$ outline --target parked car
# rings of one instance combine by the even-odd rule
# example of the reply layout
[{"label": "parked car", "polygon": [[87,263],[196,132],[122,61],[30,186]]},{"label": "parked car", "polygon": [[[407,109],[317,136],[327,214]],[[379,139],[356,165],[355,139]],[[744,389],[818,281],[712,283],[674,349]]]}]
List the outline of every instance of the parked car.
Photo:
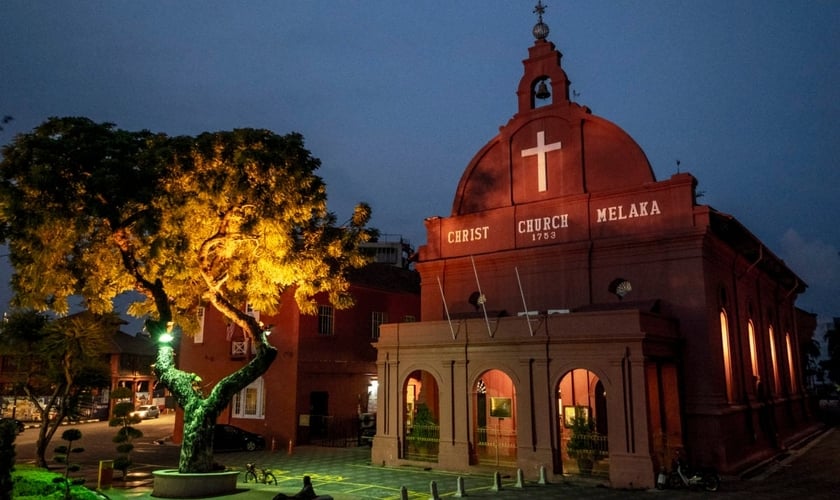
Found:
[{"label": "parked car", "polygon": [[137,409],[130,414],[138,416],[142,419],[158,418],[160,415],[160,411],[157,405],[142,405],[137,407]]},{"label": "parked car", "polygon": [[15,423],[17,431],[18,434],[22,433],[25,429],[25,425],[22,421],[15,419],[8,418],[2,417],[4,418],[0,418],[0,422],[13,421]]},{"label": "parked car", "polygon": [[264,449],[266,445],[265,437],[259,434],[253,433],[232,425],[224,424],[218,424],[215,426],[214,447],[214,451],[254,451],[260,449]]}]

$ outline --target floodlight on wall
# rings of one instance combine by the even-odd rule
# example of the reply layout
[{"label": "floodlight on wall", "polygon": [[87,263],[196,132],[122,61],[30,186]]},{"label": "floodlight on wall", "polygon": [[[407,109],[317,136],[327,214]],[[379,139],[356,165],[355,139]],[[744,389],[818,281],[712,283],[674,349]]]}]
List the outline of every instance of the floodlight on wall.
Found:
[{"label": "floodlight on wall", "polygon": [[626,295],[632,291],[632,286],[630,282],[625,279],[621,278],[616,278],[609,284],[608,290],[613,294],[617,296],[619,300],[623,299]]}]

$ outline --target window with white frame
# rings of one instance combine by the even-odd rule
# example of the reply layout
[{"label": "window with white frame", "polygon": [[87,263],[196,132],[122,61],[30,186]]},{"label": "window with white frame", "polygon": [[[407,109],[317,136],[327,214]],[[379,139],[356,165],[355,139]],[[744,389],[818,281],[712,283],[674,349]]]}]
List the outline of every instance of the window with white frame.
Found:
[{"label": "window with white frame", "polygon": [[264,403],[265,399],[264,382],[262,377],[260,377],[242,390],[234,395],[231,405],[231,416],[239,418],[245,418],[260,419],[264,418]]},{"label": "window with white frame", "polygon": [[331,336],[334,332],[334,311],[332,306],[328,305],[318,305],[318,334],[324,336]]},{"label": "window with white frame", "polygon": [[252,317],[258,322],[260,321],[260,311],[255,309],[254,308],[250,303],[246,303],[246,314]]},{"label": "window with white frame", "polygon": [[371,338],[375,340],[379,338],[380,330],[380,325],[387,322],[387,312],[379,312],[375,311],[371,313]]},{"label": "window with white frame", "polygon": [[203,343],[204,328],[205,316],[205,308],[200,305],[197,309],[197,317],[198,327],[196,332],[194,336],[194,343]]}]

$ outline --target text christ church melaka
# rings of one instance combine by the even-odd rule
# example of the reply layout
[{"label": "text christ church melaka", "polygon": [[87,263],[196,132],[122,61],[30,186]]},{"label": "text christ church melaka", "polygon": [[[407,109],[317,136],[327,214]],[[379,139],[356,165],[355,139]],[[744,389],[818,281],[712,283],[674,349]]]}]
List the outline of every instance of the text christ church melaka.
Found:
[{"label": "text christ church melaka", "polygon": [[652,488],[657,472],[683,450],[692,463],[715,466],[723,473],[737,472],[766,459],[813,430],[816,423],[803,387],[799,345],[813,335],[815,317],[794,307],[795,298],[807,288],[801,279],[733,217],[696,202],[696,178],[685,172],[657,182],[644,152],[622,129],[569,99],[569,83],[538,6],[539,19],[517,91],[518,111],[475,156],[461,176],[450,216],[426,219],[427,238],[416,267],[422,278],[422,322],[382,325],[378,342],[378,417],[372,452],[373,464],[417,464],[460,472],[481,468],[521,468],[527,479],[586,473],[619,488]]}]

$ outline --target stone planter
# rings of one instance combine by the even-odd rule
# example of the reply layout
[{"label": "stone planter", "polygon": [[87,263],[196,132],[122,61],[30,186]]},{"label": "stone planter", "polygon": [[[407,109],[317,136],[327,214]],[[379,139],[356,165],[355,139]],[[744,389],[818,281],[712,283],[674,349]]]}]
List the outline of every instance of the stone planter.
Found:
[{"label": "stone planter", "polygon": [[239,471],[224,471],[204,473],[181,473],[176,469],[166,469],[164,470],[153,471],[154,480],[153,497],[166,498],[205,498],[235,493],[237,490],[236,486]]},{"label": "stone planter", "polygon": [[583,475],[591,475],[594,467],[594,459],[587,457],[578,457],[577,462],[579,473]]}]

